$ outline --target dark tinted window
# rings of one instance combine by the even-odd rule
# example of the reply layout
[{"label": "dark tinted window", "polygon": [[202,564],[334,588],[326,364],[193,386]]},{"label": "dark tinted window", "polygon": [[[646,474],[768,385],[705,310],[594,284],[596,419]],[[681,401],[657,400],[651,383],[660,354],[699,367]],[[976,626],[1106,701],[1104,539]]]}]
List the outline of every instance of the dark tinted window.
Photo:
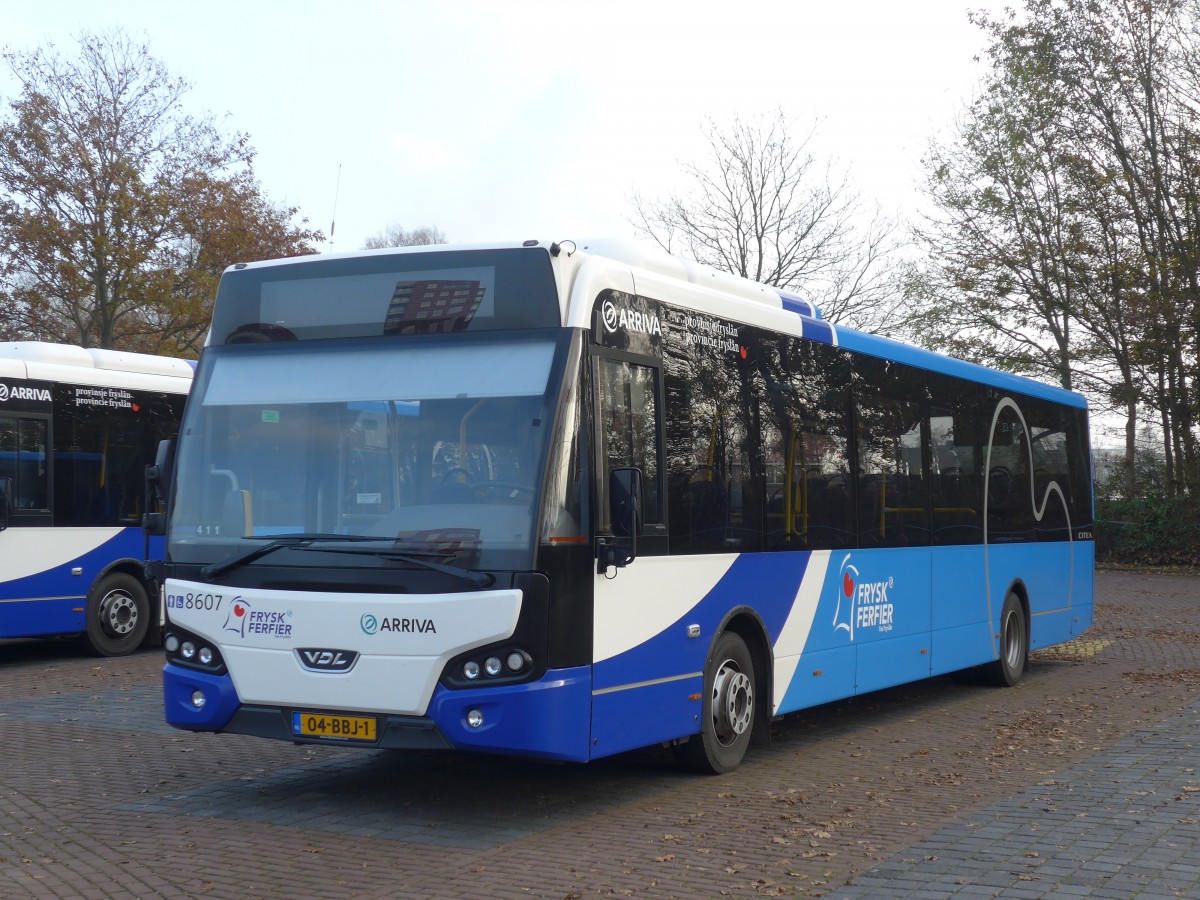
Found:
[{"label": "dark tinted window", "polygon": [[928,494],[923,461],[924,452],[923,419],[925,380],[922,372],[889,361],[861,356],[854,359],[854,388],[856,423],[858,476],[857,498],[859,543],[860,547],[911,546],[929,543]]},{"label": "dark tinted window", "polygon": [[[691,313],[686,318],[670,315],[671,339],[665,361],[667,456],[671,553],[740,552],[758,550],[761,545],[761,466],[756,455],[756,349],[747,329]],[[723,333],[735,350],[715,340],[700,342],[693,338],[698,334],[709,336]]]},{"label": "dark tinted window", "polygon": [[11,479],[12,490],[11,499],[14,516],[49,511],[49,483],[47,463],[47,420],[40,418],[0,417],[0,476]]},{"label": "dark tinted window", "polygon": [[991,409],[994,403],[989,392],[975,384],[930,373],[927,378],[929,393],[930,470],[929,475],[932,512],[932,543],[936,545],[957,544],[977,544],[982,542],[982,493],[984,457]]},{"label": "dark tinted window", "polygon": [[1067,540],[1071,531],[1088,530],[1091,524],[1091,498],[1085,411],[1021,395],[998,393],[969,382],[931,374],[929,415],[933,544],[967,544],[982,541],[985,509],[988,543]]},{"label": "dark tinted window", "polygon": [[641,470],[643,477],[643,523],[662,523],[660,459],[657,428],[658,408],[656,369],[616,359],[600,358],[597,366],[599,434],[601,459],[604,470],[600,482],[601,497],[600,510],[602,530],[610,530],[608,488],[610,471],[619,468],[633,467]]},{"label": "dark tinted window", "polygon": [[768,549],[819,549],[853,547],[855,542],[853,489],[850,459],[849,398],[850,366],[849,355],[827,346],[783,337],[772,339],[763,367],[767,373],[762,414],[763,451],[766,465],[766,545]]},{"label": "dark tinted window", "polygon": [[1035,535],[1038,540],[1066,540],[1071,537],[1071,525],[1081,520],[1074,510],[1073,491],[1070,459],[1072,438],[1070,410],[1040,401],[1028,400],[1021,403],[1027,417],[1032,454],[1033,493],[1031,498],[1035,515]]},{"label": "dark tinted window", "polygon": [[54,469],[54,508],[56,525],[139,525],[143,511],[145,465],[153,461],[157,441],[175,435],[184,397],[161,394],[147,394],[116,389],[60,385],[55,388]]}]

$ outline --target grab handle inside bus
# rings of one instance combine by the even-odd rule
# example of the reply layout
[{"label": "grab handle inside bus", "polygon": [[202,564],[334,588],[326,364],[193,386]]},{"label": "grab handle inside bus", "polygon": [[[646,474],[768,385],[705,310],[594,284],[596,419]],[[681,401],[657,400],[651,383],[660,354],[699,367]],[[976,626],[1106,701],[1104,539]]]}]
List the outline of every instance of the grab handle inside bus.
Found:
[{"label": "grab handle inside bus", "polygon": [[0,530],[5,530],[8,526],[12,508],[13,481],[10,476],[0,477]]},{"label": "grab handle inside bus", "polygon": [[642,508],[642,471],[635,467],[623,467],[611,470],[609,477],[609,495],[610,519],[614,540],[601,545],[598,561],[598,573],[603,574],[611,567],[623,568],[637,558],[637,536],[641,530]]}]

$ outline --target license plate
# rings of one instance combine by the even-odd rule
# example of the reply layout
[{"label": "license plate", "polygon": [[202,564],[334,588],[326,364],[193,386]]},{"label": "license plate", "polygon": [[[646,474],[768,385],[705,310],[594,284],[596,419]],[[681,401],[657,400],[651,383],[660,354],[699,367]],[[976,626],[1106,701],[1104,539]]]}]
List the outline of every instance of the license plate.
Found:
[{"label": "license plate", "polygon": [[293,712],[292,729],[294,735],[302,737],[313,737],[346,741],[376,741],[376,718],[370,717],[346,716],[312,712]]}]

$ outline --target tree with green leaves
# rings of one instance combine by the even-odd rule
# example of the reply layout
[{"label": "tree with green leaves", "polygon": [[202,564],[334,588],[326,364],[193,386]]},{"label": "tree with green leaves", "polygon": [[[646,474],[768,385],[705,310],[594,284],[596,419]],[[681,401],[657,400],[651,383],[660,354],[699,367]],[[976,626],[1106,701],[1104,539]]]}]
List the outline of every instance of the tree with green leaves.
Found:
[{"label": "tree with green leaves", "polygon": [[121,32],[80,35],[77,56],[64,57],[52,46],[29,51],[6,49],[3,58],[22,87],[0,116],[0,328],[6,339],[43,339],[175,355],[196,352],[206,331],[217,277],[232,262],[313,252],[322,235],[294,222],[296,210],[274,206],[264,195],[253,173],[254,152],[245,134],[224,135],[210,120],[185,113],[182,98],[190,86],[152,56],[148,47]]},{"label": "tree with green leaves", "polygon": [[1178,491],[1194,493],[1200,485],[1197,437],[1200,263],[1200,129],[1195,110],[1200,91],[1197,38],[1200,10],[1198,0],[1027,0],[1021,12],[975,19],[992,38],[986,56],[992,66],[981,92],[949,140],[932,146],[927,162],[928,191],[935,211],[918,231],[931,259],[908,282],[919,312],[912,321],[924,341],[970,358],[1084,389],[1127,415],[1126,493],[1136,492],[1135,445],[1138,421],[1148,409],[1159,415],[1170,481]]}]

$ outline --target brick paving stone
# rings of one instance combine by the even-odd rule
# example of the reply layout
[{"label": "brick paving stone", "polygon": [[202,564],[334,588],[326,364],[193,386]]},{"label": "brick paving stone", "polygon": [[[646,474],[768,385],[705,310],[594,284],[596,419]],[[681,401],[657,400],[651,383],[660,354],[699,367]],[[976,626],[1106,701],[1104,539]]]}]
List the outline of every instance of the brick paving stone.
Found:
[{"label": "brick paving stone", "polygon": [[1100,573],[1096,625],[1081,643],[1034,654],[1026,679],[1013,690],[997,690],[946,677],[825,706],[776,721],[771,747],[755,748],[739,771],[711,779],[679,774],[665,751],[655,747],[581,767],[468,755],[359,751],[177,732],[162,724],[158,652],[111,661],[77,657],[61,642],[0,642],[0,895],[41,897],[537,897],[878,896],[928,897],[1200,896],[1200,797],[1194,733],[1200,720],[1200,578]]}]

